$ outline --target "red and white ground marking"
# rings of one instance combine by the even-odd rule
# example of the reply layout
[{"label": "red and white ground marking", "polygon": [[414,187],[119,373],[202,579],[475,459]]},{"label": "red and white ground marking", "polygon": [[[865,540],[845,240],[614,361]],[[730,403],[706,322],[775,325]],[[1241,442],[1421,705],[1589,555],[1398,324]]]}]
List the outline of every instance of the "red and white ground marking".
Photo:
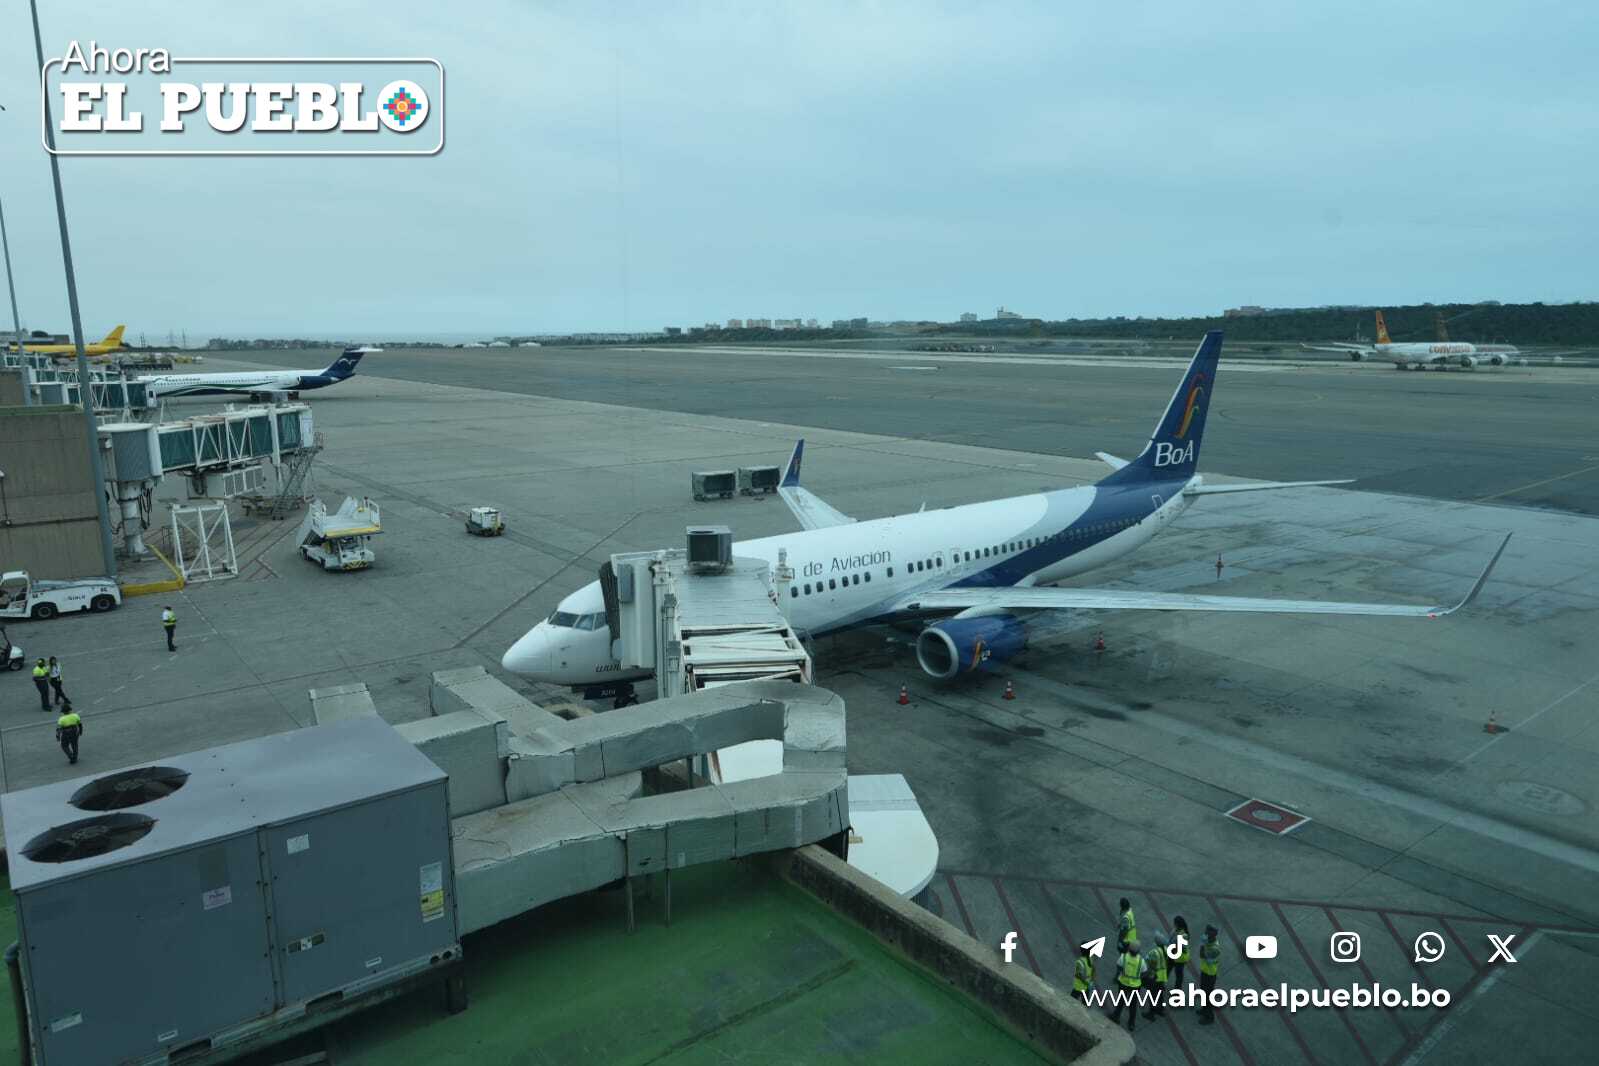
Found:
[{"label": "red and white ground marking", "polygon": [[1244,824],[1278,836],[1286,835],[1312,820],[1289,809],[1262,800],[1250,799],[1227,811],[1227,817]]}]

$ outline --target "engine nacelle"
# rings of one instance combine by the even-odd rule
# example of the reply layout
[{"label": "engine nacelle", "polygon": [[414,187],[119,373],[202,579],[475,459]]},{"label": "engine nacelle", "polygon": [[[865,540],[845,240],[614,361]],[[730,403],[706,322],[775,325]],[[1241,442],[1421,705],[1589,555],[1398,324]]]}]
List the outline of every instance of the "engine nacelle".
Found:
[{"label": "engine nacelle", "polygon": [[1351,361],[1359,362],[1363,360],[1364,356],[1363,352],[1356,350],[1349,351],[1349,357]]},{"label": "engine nacelle", "polygon": [[1489,357],[1488,362],[1493,366],[1501,366],[1506,365],[1507,360],[1505,356],[1501,354],[1494,354]]},{"label": "engine nacelle", "polygon": [[1000,662],[1010,659],[1025,649],[1027,641],[1026,628],[1020,620],[1011,615],[1002,614],[988,616],[948,619],[925,628],[917,639],[916,652],[919,664],[927,674],[940,680],[949,680],[977,669],[987,662]]},{"label": "engine nacelle", "polygon": [[1478,358],[1473,355],[1462,355],[1459,360],[1461,367],[1474,368],[1478,366],[1479,362]]}]

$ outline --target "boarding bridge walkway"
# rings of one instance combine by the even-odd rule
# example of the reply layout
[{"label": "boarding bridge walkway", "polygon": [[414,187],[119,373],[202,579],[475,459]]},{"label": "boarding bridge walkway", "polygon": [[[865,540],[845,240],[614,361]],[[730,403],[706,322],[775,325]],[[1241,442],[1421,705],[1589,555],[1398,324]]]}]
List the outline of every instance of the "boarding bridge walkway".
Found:
[{"label": "boarding bridge walkway", "polygon": [[811,683],[812,660],[784,612],[792,572],[782,561],[775,570],[764,559],[732,558],[713,566],[690,564],[687,550],[615,554],[601,570],[601,585],[622,669],[653,669],[662,698],[741,681],[763,679]]}]

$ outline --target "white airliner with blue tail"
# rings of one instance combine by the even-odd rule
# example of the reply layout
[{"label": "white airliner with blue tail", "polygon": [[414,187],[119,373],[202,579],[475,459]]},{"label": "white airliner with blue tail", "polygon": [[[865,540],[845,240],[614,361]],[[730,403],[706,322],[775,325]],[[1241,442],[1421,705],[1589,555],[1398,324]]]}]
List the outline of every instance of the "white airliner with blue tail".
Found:
[{"label": "white airliner with blue tail", "polygon": [[[734,544],[734,555],[776,562],[782,550],[796,576],[787,606],[792,626],[814,636],[865,624],[937,617],[917,637],[916,655],[924,672],[944,681],[1010,658],[1027,646],[1025,615],[1042,610],[1103,609],[1228,611],[1430,618],[1451,614],[1474,600],[1509,541],[1508,535],[1464,597],[1452,607],[1272,599],[1049,586],[1117,560],[1146,543],[1202,495],[1345,484],[1347,480],[1205,485],[1196,468],[1222,344],[1220,330],[1206,335],[1146,446],[1131,462],[1098,453],[1114,471],[1096,484],[861,522],[848,518],[799,485],[804,441],[800,440],[789,461],[779,492],[804,530]],[[650,675],[622,671],[613,647],[600,584],[596,581],[562,599],[556,611],[518,640],[502,657],[503,668],[545,682],[583,688],[615,685]]]},{"label": "white airliner with blue tail", "polygon": [[245,394],[252,398],[264,398],[273,394],[287,394],[295,398],[299,392],[313,390],[340,383],[353,376],[363,355],[381,351],[373,347],[348,347],[324,370],[308,373],[297,370],[272,370],[212,373],[145,375],[136,379],[146,385],[152,397],[174,397],[237,394]]}]

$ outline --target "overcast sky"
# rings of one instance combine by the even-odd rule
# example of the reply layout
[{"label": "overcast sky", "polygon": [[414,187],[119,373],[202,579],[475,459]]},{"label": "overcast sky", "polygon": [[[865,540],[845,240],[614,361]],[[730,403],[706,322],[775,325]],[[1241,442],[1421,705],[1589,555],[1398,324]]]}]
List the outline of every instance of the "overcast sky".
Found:
[{"label": "overcast sky", "polygon": [[[68,158],[62,164],[87,334],[126,321],[130,334],[369,336],[642,329],[739,317],[949,318],[1002,305],[1036,317],[1215,313],[1226,306],[1593,299],[1599,211],[1599,23],[1582,3],[1255,4],[605,3],[95,4],[41,0],[46,56],[63,55],[70,40],[214,55],[428,55],[448,71],[447,147],[439,157],[387,159]],[[39,143],[37,70],[25,5],[0,14],[0,183],[25,325],[61,332],[68,322],[47,158]]]}]

